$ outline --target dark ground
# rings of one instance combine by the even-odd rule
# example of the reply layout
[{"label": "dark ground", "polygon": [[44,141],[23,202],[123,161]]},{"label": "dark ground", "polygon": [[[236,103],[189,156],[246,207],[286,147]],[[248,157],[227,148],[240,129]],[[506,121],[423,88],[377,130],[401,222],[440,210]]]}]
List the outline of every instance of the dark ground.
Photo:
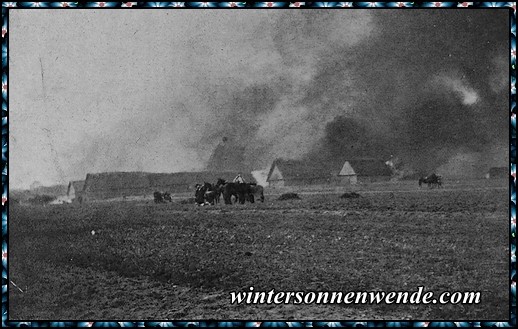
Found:
[{"label": "dark ground", "polygon": [[[509,312],[508,261],[508,199],[507,182],[478,181],[466,187],[451,185],[442,190],[419,189],[413,185],[388,185],[358,190],[361,197],[356,199],[339,198],[343,193],[309,194],[299,193],[301,200],[277,201],[278,195],[266,195],[266,203],[199,207],[182,204],[177,199],[174,203],[157,205],[150,202],[121,202],[33,207],[11,205],[9,216],[9,278],[22,289],[23,293],[9,283],[9,320],[193,320],[198,319],[291,320],[506,320]],[[419,285],[437,294],[443,291],[481,291],[481,304],[472,305],[230,305],[230,291],[247,291],[251,285],[258,291],[339,291],[380,290],[415,291]]]}]

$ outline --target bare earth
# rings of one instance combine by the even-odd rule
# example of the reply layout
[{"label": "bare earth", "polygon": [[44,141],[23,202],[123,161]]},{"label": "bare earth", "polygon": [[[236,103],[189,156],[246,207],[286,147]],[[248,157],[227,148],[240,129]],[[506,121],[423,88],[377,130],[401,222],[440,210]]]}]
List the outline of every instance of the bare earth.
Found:
[{"label": "bare earth", "polygon": [[[347,320],[506,320],[509,316],[509,248],[508,181],[485,181],[451,182],[442,189],[418,189],[416,182],[376,184],[354,188],[363,197],[356,199],[340,199],[341,191],[300,191],[301,200],[277,201],[279,191],[269,191],[265,203],[198,207],[180,203],[177,198],[173,203],[156,205],[149,201],[95,203],[80,205],[60,205],[43,207],[9,206],[9,277],[23,292],[9,284],[9,320],[20,320]],[[420,286],[437,294],[444,291],[481,291],[481,304],[470,305],[230,305],[230,292],[249,291],[250,286],[262,291],[414,291]]]}]

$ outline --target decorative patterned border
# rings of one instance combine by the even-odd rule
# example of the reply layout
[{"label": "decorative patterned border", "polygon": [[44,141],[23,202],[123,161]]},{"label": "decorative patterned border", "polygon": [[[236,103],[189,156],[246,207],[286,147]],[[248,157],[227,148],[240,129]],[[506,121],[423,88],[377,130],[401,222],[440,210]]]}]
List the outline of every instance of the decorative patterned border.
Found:
[{"label": "decorative patterned border", "polygon": [[[513,2],[426,2],[422,3],[406,2],[249,2],[84,2],[2,2],[2,157],[1,161],[2,177],[2,326],[22,327],[26,326],[41,327],[173,327],[511,327],[516,326],[516,6]],[[8,169],[7,165],[8,151],[8,59],[8,12],[10,8],[39,8],[148,8],[156,7],[217,8],[243,8],[247,7],[260,8],[311,8],[334,7],[368,8],[375,7],[395,8],[399,7],[426,8],[442,7],[457,8],[476,8],[506,7],[512,9],[510,28],[510,120],[511,124],[510,143],[510,254],[511,261],[510,276],[510,288],[511,292],[510,311],[511,320],[507,322],[393,322],[379,321],[357,322],[248,322],[245,321],[235,322],[202,321],[198,322],[45,322],[40,321],[28,322],[18,322],[8,321],[8,300],[7,258],[8,246],[7,223],[8,194],[7,187]]]}]

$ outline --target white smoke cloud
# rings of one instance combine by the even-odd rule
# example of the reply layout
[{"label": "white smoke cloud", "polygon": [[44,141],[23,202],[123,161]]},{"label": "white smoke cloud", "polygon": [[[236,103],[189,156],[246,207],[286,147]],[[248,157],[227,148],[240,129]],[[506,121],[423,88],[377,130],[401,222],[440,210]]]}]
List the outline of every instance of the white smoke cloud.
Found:
[{"label": "white smoke cloud", "polygon": [[469,86],[463,79],[454,77],[446,76],[441,76],[436,79],[437,83],[438,82],[444,87],[449,89],[459,96],[461,100],[464,105],[473,105],[477,103],[480,99],[479,95],[476,90]]}]

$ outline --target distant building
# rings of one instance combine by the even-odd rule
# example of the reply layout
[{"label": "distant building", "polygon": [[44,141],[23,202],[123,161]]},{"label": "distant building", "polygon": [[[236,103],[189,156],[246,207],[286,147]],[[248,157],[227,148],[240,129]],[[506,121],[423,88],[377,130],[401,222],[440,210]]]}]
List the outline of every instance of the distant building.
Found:
[{"label": "distant building", "polygon": [[341,184],[349,184],[377,182],[388,181],[391,179],[393,172],[390,167],[385,161],[377,159],[353,159],[345,161],[338,175]]},{"label": "distant building", "polygon": [[363,159],[347,160],[340,166],[335,167],[331,164],[321,164],[297,160],[289,160],[277,159],[272,164],[269,171],[267,181],[270,187],[298,186],[319,185],[353,185],[359,183],[386,181],[391,179],[392,172],[389,166],[383,160],[371,159]]},{"label": "distant building", "polygon": [[34,195],[47,195],[56,197],[65,196],[66,196],[67,192],[67,186],[65,185],[60,185],[44,186],[40,186],[30,189],[30,193]]},{"label": "distant building", "polygon": [[329,185],[335,182],[334,181],[333,173],[314,164],[298,160],[289,160],[277,159],[272,164],[269,171],[267,181],[270,187],[296,186],[315,185]]},{"label": "distant building", "polygon": [[150,193],[150,189],[149,182],[147,178],[147,173],[139,172],[112,172],[108,173],[87,174],[84,186],[82,197],[83,201],[92,201],[112,199],[121,197],[132,196],[144,196]]},{"label": "distant building", "polygon": [[509,168],[505,167],[491,167],[486,175],[486,178],[490,179],[503,178],[508,178],[510,174],[510,172]]},{"label": "distant building", "polygon": [[358,178],[358,176],[348,161],[346,161],[338,175],[341,184],[344,185],[350,184],[352,185],[357,184]]},{"label": "distant building", "polygon": [[74,201],[78,201],[80,200],[82,195],[85,182],[86,181],[70,181],[68,187],[67,192],[67,196],[69,200]]}]

